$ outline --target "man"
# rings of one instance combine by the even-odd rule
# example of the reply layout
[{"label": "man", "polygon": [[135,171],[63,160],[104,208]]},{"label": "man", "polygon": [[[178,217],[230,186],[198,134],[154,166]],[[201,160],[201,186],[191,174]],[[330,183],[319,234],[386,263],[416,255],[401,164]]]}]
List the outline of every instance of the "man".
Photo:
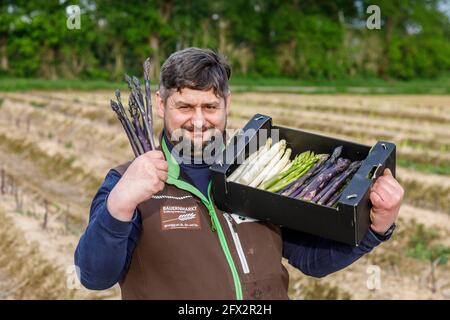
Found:
[{"label": "man", "polygon": [[[80,280],[86,288],[101,290],[120,283],[123,299],[287,299],[288,274],[281,262],[283,256],[289,263],[307,275],[321,277],[346,267],[390,237],[394,228],[404,191],[388,170],[374,183],[370,196],[373,206],[371,213],[371,228],[359,246],[355,247],[279,227],[267,222],[239,219],[236,215],[220,211],[215,205],[210,190],[209,166],[204,160],[187,163],[172,150],[181,144],[194,146],[192,158],[199,159],[199,152],[210,144],[215,131],[224,132],[231,104],[228,83],[230,68],[223,57],[209,50],[190,48],[173,53],[162,66],[159,89],[156,95],[156,112],[164,121],[164,129],[160,139],[161,149],[141,155],[133,161],[110,170],[92,203],[89,223],[75,251],[75,263],[80,269]],[[181,129],[181,140],[172,138]]]}]

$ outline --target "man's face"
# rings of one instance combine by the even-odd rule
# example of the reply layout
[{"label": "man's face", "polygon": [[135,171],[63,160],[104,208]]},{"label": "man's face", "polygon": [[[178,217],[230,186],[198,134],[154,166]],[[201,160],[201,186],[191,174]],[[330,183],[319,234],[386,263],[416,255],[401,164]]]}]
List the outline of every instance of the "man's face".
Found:
[{"label": "man's face", "polygon": [[221,135],[223,137],[226,125],[230,102],[230,94],[226,98],[215,96],[213,89],[205,91],[183,88],[179,92],[173,89],[165,105],[158,91],[156,97],[157,112],[158,116],[164,119],[164,124],[167,135],[176,144],[181,141],[191,144],[195,156],[201,156],[203,149],[210,143],[213,136]]}]

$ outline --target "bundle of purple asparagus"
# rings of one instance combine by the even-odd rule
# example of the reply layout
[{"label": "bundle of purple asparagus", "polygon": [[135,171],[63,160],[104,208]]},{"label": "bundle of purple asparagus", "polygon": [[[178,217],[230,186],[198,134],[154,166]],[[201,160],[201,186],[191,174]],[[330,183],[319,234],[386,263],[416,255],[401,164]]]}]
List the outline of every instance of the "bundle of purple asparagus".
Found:
[{"label": "bundle of purple asparagus", "polygon": [[130,78],[128,75],[125,75],[125,79],[131,92],[128,101],[128,105],[129,117],[122,103],[120,91],[116,89],[115,94],[117,101],[110,100],[111,108],[116,112],[117,116],[123,127],[126,133],[134,153],[136,157],[148,151],[155,149],[154,135],[153,128],[152,109],[150,91],[149,75],[150,65],[150,61],[148,58],[143,65],[144,71],[145,101],[140,85],[139,80],[135,77]]}]

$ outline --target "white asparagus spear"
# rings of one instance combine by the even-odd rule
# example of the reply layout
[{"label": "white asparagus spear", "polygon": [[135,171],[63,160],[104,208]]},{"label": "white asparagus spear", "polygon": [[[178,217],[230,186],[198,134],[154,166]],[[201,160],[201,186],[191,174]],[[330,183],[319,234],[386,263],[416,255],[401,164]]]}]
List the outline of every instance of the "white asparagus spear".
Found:
[{"label": "white asparagus spear", "polygon": [[[230,181],[236,181],[236,180],[242,173],[247,164],[257,157],[259,150],[258,150],[252,154],[240,165],[235,170],[228,178],[227,180]],[[263,147],[259,148],[262,149]]]},{"label": "white asparagus spear", "polygon": [[282,158],[285,153],[289,152],[289,154],[291,153],[291,149],[289,148],[286,152],[286,148],[284,146],[272,159],[268,164],[261,172],[250,184],[251,187],[257,187],[264,179],[277,165]]},{"label": "white asparagus spear", "polygon": [[289,159],[291,155],[292,151],[292,149],[288,148],[283,156],[279,162],[263,177],[263,182],[262,180],[260,184],[264,183],[264,182],[269,180],[279,173],[285,170],[285,169],[288,164],[290,168],[290,163],[291,163]]},{"label": "white asparagus spear", "polygon": [[266,141],[265,145],[260,147],[257,151],[252,154],[237,168],[235,170],[230,176],[227,180],[230,181],[236,182],[242,174],[247,166],[257,159],[257,157],[265,152],[270,148],[272,143],[272,139],[268,138]]},{"label": "white asparagus spear", "polygon": [[272,139],[268,138],[266,141],[265,145],[258,150],[258,152],[257,156],[250,161],[249,161],[243,166],[239,175],[234,181],[236,182],[240,182],[240,180],[245,173],[257,163],[261,156],[262,156],[270,150],[272,146]]},{"label": "white asparagus spear", "polygon": [[286,140],[282,139],[271,147],[270,150],[260,155],[257,160],[253,162],[253,165],[249,166],[245,171],[238,181],[243,184],[248,185],[252,182],[263,169],[278,152],[280,149],[285,148],[286,144]]},{"label": "white asparagus spear", "polygon": [[293,164],[292,161],[289,161],[286,165],[280,172],[281,173],[287,171],[292,165]]}]

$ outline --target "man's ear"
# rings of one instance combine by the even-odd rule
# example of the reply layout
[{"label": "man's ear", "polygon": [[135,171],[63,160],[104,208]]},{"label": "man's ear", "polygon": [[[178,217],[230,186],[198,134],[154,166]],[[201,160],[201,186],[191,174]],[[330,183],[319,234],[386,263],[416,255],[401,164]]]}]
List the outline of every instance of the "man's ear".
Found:
[{"label": "man's ear", "polygon": [[228,93],[225,99],[226,105],[226,112],[227,116],[229,116],[231,104],[231,93],[232,92]]},{"label": "man's ear", "polygon": [[161,96],[159,91],[157,91],[156,94],[156,100],[155,98],[156,106],[156,111],[159,118],[163,119],[164,117],[165,108],[164,106],[164,102]]}]

